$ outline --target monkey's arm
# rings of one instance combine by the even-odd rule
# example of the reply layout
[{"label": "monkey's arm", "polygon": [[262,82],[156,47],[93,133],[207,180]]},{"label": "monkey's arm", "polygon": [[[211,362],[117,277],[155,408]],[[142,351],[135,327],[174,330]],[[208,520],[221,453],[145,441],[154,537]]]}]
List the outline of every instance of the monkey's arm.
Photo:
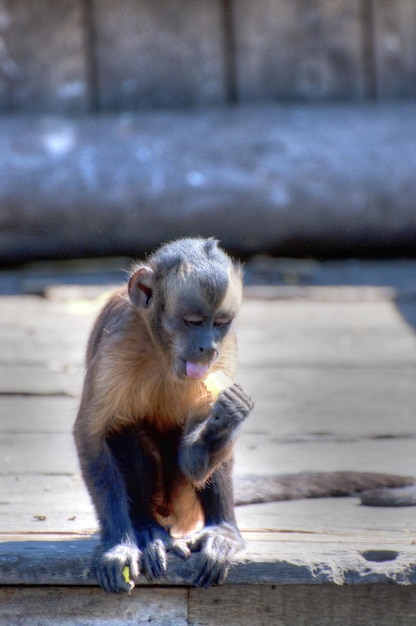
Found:
[{"label": "monkey's arm", "polygon": [[179,448],[179,467],[186,477],[194,484],[199,486],[204,484],[219,465],[232,454],[232,450],[235,439],[241,425],[253,407],[253,401],[245,393],[239,385],[235,383],[220,394],[211,411],[207,417],[201,421],[187,423],[184,432]]},{"label": "monkey's arm", "polygon": [[133,585],[124,581],[122,573],[125,566],[129,566],[131,578],[136,578],[139,574],[139,552],[133,528],[129,517],[128,502],[125,485],[118,466],[106,441],[104,435],[92,435],[88,428],[88,409],[81,405],[74,432],[82,473],[95,507],[100,524],[101,534],[101,543],[94,556],[94,563],[99,583],[106,591],[129,591]]},{"label": "monkey's arm", "polygon": [[197,586],[207,587],[212,584],[220,584],[225,580],[234,555],[244,545],[236,523],[234,512],[233,489],[232,481],[233,447],[235,438],[240,426],[249,413],[253,405],[252,400],[246,395],[238,384],[234,384],[228,389],[221,393],[213,406],[212,412],[201,422],[187,426],[179,450],[179,465],[182,472],[196,485],[205,517],[205,525],[203,529],[191,537],[187,543],[190,550],[197,553],[197,563],[195,567],[195,576],[190,582]]}]

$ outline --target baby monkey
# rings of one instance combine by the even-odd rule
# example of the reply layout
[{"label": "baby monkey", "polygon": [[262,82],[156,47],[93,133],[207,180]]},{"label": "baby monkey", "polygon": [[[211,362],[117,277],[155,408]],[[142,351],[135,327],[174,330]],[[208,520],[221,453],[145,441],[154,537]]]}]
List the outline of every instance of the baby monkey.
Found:
[{"label": "baby monkey", "polygon": [[[195,238],[176,241],[163,246],[142,263],[133,268],[128,284],[113,294],[96,320],[87,347],[85,382],[74,432],[82,473],[96,510],[101,529],[101,543],[94,556],[94,565],[99,583],[107,591],[129,591],[134,584],[125,580],[123,572],[128,566],[131,579],[136,580],[141,572],[149,579],[163,576],[167,567],[167,552],[172,551],[186,559],[191,552],[196,552],[194,574],[189,583],[204,587],[224,581],[234,555],[244,544],[235,521],[232,479],[233,448],[238,430],[252,408],[252,401],[234,380],[236,367],[236,339],[231,327],[240,307],[242,295],[242,269],[229,258],[214,239]],[[230,386],[217,395],[209,392],[203,381],[216,370],[230,378]]]}]

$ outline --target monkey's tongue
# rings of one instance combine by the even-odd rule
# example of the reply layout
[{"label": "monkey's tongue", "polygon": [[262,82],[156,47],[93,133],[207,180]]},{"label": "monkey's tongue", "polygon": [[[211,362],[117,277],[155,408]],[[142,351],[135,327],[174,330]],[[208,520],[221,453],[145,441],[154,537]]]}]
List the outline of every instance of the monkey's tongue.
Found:
[{"label": "monkey's tongue", "polygon": [[195,379],[199,379],[204,377],[208,370],[210,364],[202,363],[197,363],[186,361],[186,373],[188,377]]}]

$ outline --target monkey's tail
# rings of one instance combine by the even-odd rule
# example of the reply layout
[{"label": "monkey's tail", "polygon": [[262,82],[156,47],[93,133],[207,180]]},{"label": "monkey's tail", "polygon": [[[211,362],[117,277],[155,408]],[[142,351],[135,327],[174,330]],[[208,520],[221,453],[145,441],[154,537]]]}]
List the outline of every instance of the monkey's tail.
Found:
[{"label": "monkey's tail", "polygon": [[360,496],[362,504],[373,506],[409,506],[416,505],[416,478],[391,474],[349,471],[336,471],[334,472],[304,472],[293,474],[259,476],[260,475],[245,475],[236,477],[234,486],[235,496],[235,502],[236,506],[251,504],[312,498]]}]

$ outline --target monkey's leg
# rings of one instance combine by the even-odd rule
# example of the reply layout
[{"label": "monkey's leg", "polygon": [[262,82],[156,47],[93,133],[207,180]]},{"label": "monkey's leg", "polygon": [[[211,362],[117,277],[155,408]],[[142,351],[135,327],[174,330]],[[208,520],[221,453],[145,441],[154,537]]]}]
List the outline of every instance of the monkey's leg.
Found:
[{"label": "monkey's leg", "polygon": [[217,468],[207,485],[198,492],[205,515],[205,527],[190,538],[187,545],[196,555],[195,575],[191,582],[196,586],[206,588],[213,584],[222,584],[226,578],[235,553],[243,547],[244,543],[236,523],[233,504],[232,471],[233,462],[231,457]]},{"label": "monkey's leg", "polygon": [[134,531],[130,520],[128,508],[128,501],[125,484],[121,473],[113,454],[105,440],[87,441],[86,437],[80,437],[78,431],[76,439],[83,475],[93,501],[100,524],[101,534],[101,543],[95,553],[93,561],[99,584],[107,591],[119,592],[124,591],[130,591],[133,585],[125,581],[123,577],[123,570],[125,566],[129,566],[131,579],[137,578],[139,574],[139,552]]},{"label": "monkey's leg", "polygon": [[235,383],[229,388],[222,392],[213,406],[211,413],[203,421],[190,422],[186,425],[182,439],[179,446],[179,466],[184,475],[191,480],[194,484],[199,486],[204,484],[219,465],[230,456],[237,435],[241,425],[253,407],[253,403],[250,397],[246,395],[240,386]]},{"label": "monkey's leg", "polygon": [[149,580],[162,576],[166,572],[167,564],[167,551],[173,549],[177,554],[181,554],[180,550],[175,546],[167,530],[155,521],[152,508],[155,501],[163,502],[165,498],[163,472],[163,460],[160,447],[157,443],[161,436],[150,427],[144,423],[124,429],[112,437],[110,444],[114,454],[118,461],[125,480],[129,505],[129,515],[134,528],[135,535],[140,554],[140,568]]}]

